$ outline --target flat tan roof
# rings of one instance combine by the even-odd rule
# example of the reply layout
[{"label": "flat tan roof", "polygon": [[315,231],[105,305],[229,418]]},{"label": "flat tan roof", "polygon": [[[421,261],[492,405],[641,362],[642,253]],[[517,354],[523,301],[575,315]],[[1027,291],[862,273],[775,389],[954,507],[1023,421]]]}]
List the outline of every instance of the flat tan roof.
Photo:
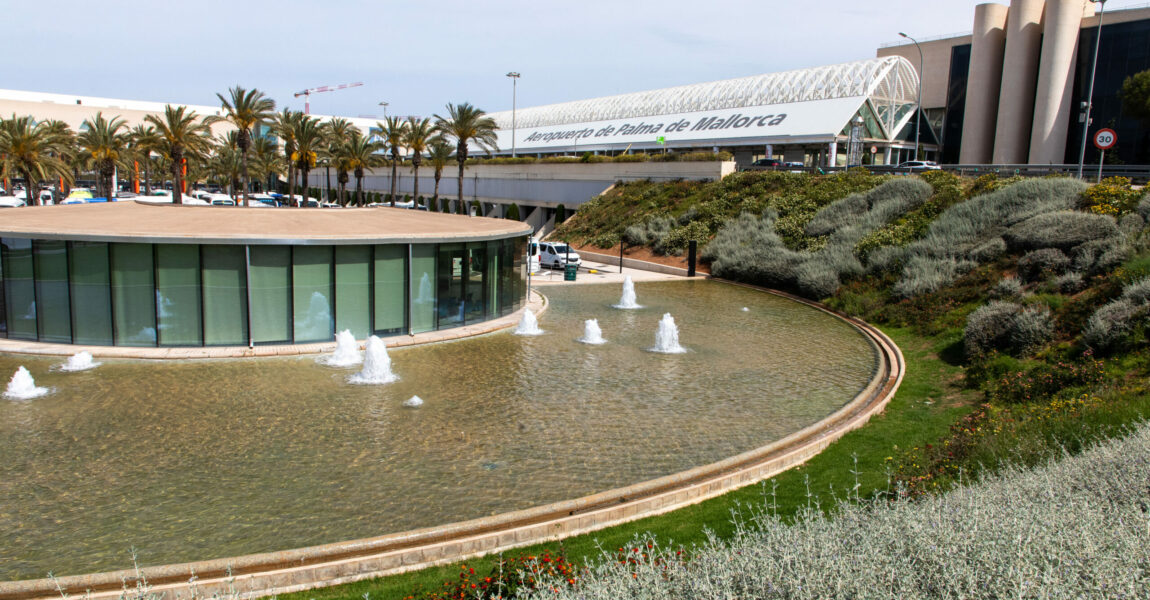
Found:
[{"label": "flat tan roof", "polygon": [[242,244],[338,244],[476,241],[501,239],[531,234],[530,225],[512,220],[467,216],[388,207],[370,208],[255,208],[187,205],[160,205],[131,201],[112,203],[43,206],[0,209],[0,236],[22,238],[155,243]]}]

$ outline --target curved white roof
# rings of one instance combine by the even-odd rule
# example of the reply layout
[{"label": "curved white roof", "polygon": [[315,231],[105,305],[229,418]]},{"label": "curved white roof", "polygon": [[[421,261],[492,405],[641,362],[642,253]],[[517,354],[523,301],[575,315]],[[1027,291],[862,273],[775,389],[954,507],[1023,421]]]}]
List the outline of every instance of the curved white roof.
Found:
[{"label": "curved white roof", "polygon": [[[887,131],[894,131],[912,110],[917,94],[919,78],[912,64],[902,56],[888,56],[839,64],[652,90],[541,106],[516,109],[516,127],[521,128],[644,117],[657,115],[857,97],[866,97],[871,101]],[[511,129],[512,111],[490,113],[500,129]]]}]

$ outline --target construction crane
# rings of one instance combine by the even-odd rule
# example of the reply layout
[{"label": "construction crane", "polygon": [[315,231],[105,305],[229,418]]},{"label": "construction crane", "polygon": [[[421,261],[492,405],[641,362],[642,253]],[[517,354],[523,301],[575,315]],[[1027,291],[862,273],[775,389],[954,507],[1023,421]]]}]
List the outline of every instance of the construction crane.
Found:
[{"label": "construction crane", "polygon": [[310,114],[310,95],[313,93],[327,92],[356,87],[362,86],[363,82],[357,82],[355,83],[345,84],[334,86],[322,86],[314,88],[310,88],[296,93],[294,93],[294,97],[305,96],[305,114]]}]

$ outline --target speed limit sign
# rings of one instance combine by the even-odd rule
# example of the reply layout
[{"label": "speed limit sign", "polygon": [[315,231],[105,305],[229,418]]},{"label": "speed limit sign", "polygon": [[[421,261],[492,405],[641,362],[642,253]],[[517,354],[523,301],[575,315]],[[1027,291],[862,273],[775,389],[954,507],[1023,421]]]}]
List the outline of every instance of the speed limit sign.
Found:
[{"label": "speed limit sign", "polygon": [[1095,145],[1098,149],[1103,150],[1109,149],[1115,145],[1117,140],[1116,132],[1111,129],[1105,128],[1096,132],[1093,139]]}]

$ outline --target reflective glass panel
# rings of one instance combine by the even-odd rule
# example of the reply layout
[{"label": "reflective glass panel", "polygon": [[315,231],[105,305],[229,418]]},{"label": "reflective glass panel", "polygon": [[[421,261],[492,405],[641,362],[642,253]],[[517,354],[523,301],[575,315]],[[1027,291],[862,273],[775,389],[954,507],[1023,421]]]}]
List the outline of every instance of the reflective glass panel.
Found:
[{"label": "reflective glass panel", "polygon": [[255,343],[283,342],[290,343],[292,339],[291,248],[287,246],[250,246],[251,292],[252,304],[251,319],[252,335]]},{"label": "reflective glass panel", "polygon": [[411,246],[411,278],[410,282],[411,314],[411,328],[413,333],[430,331],[436,329],[436,308],[437,304],[435,278],[436,280],[436,244],[417,244]]},{"label": "reflective glass panel", "polygon": [[37,316],[39,323],[39,340],[44,342],[65,343],[72,343],[66,242],[53,240],[35,240],[34,245],[34,255],[36,278]]},{"label": "reflective glass panel", "polygon": [[336,331],[349,330],[358,339],[365,339],[372,332],[371,319],[371,272],[373,267],[372,254],[372,247],[359,245],[347,246],[335,246],[336,270],[336,312]]},{"label": "reflective glass panel", "polygon": [[487,273],[486,254],[486,246],[483,242],[467,244],[464,264],[466,279],[465,284],[465,315],[467,324],[483,320],[487,303],[485,282]]},{"label": "reflective glass panel", "polygon": [[111,247],[111,281],[114,333],[116,346],[156,346],[156,297],[153,274],[153,246],[148,244],[113,243]]},{"label": "reflective glass panel", "polygon": [[437,328],[442,329],[458,326],[464,324],[464,284],[466,280],[466,260],[464,244],[460,243],[440,244],[438,248],[436,275],[438,308],[437,313]]},{"label": "reflective glass panel", "polygon": [[379,334],[395,334],[406,333],[407,295],[407,259],[408,245],[376,245],[374,249],[374,333]]},{"label": "reflective glass panel", "polygon": [[71,242],[69,249],[72,312],[74,316],[73,339],[75,344],[92,345],[113,345],[111,299],[109,277],[109,245],[105,242]]},{"label": "reflective glass panel", "polygon": [[156,292],[159,344],[165,346],[202,346],[201,298],[200,281],[200,249],[199,245],[175,244],[161,244],[156,246]]},{"label": "reflective glass panel", "polygon": [[202,250],[202,262],[204,322],[204,345],[248,345],[248,337],[245,247],[232,245],[203,245]]},{"label": "reflective glass panel", "polygon": [[293,254],[294,342],[299,343],[330,341],[334,338],[332,312],[332,246],[294,246]]}]

